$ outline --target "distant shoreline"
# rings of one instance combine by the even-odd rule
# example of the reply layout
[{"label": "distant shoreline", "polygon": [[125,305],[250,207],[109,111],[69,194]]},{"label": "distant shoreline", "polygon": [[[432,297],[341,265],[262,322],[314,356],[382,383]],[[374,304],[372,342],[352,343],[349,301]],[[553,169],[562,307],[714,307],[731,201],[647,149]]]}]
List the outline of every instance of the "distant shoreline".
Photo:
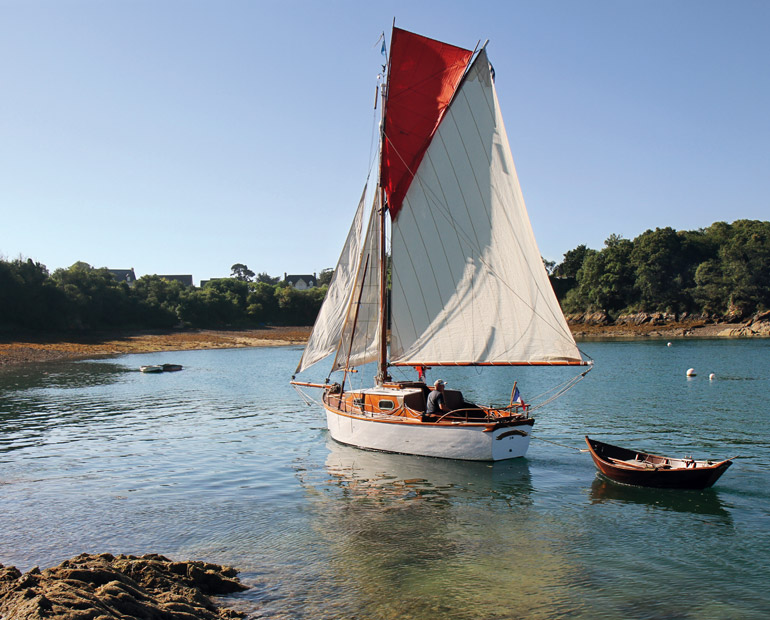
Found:
[{"label": "distant shoreline", "polygon": [[136,353],[252,347],[297,345],[304,344],[309,336],[312,327],[274,327],[260,329],[238,330],[176,330],[105,333],[76,336],[69,334],[58,335],[28,334],[13,340],[8,339],[0,340],[0,369],[22,365],[28,363],[87,359]]},{"label": "distant shoreline", "polygon": [[570,328],[576,340],[591,340],[599,338],[639,339],[674,338],[743,338],[770,337],[770,325],[767,321],[738,323],[708,323],[704,321],[673,321],[660,324],[646,323],[636,325],[632,323],[603,325],[594,325],[582,323],[571,323]]},{"label": "distant shoreline", "polygon": [[[0,370],[30,363],[90,359],[135,353],[273,346],[302,345],[308,340],[312,327],[277,327],[241,330],[182,330],[92,334],[83,336],[27,334],[12,340],[6,338],[0,341]],[[707,323],[680,322],[660,325],[602,325],[574,324],[569,326],[577,341],[608,339],[722,338],[727,337],[770,337],[770,326],[765,322],[758,327],[750,324]]]}]

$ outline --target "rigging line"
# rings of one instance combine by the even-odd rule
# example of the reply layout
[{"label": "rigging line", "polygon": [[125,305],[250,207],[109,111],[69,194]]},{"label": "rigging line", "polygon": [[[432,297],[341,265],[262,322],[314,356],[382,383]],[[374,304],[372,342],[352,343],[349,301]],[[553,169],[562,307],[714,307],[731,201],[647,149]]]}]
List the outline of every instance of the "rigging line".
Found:
[{"label": "rigging line", "polygon": [[368,182],[375,165],[375,163],[379,156],[379,149],[374,149],[375,140],[379,143],[379,138],[374,137],[379,135],[379,122],[377,119],[377,112],[376,108],[373,112],[372,125],[370,141],[370,148],[369,161],[370,161],[368,173],[366,178]]},{"label": "rigging line", "polygon": [[588,449],[582,449],[571,446],[546,439],[530,434],[531,439],[536,439],[540,441],[548,443],[561,447],[577,451],[582,453],[584,452],[588,452]]},{"label": "rigging line", "polygon": [[308,406],[315,405],[313,404],[323,406],[323,402],[315,399],[310,396],[306,393],[298,386],[294,385],[293,387],[299,395],[302,401]]},{"label": "rigging line", "polygon": [[550,404],[552,402],[559,398],[564,394],[571,389],[580,381],[584,379],[588,371],[586,373],[582,373],[563,385],[562,389],[561,389],[548,399],[529,407],[529,411],[535,411]]},{"label": "rigging line", "polygon": [[590,366],[588,370],[582,371],[575,376],[568,379],[560,384],[558,384],[539,394],[531,398],[530,401],[534,402],[560,389],[564,386],[576,381],[577,377],[584,377],[592,368]]}]

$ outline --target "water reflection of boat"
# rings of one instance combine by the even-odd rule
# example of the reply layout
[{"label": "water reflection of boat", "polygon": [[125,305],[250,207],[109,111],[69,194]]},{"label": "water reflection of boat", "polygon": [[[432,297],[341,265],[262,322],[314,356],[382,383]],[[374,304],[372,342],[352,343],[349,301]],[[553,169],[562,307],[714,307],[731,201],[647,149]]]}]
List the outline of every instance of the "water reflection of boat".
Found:
[{"label": "water reflection of boat", "polygon": [[542,617],[541,611],[553,607],[553,590],[547,586],[582,579],[584,570],[564,550],[565,536],[573,540],[576,534],[551,530],[535,506],[529,462],[522,458],[491,463],[460,461],[362,450],[341,444],[328,437],[323,480],[315,477],[319,471],[303,468],[297,471],[307,492],[313,521],[311,527],[314,556],[323,558],[324,572],[313,579],[339,608],[333,617],[437,618],[450,616],[461,618],[494,617]]},{"label": "water reflection of boat", "polygon": [[446,500],[474,497],[489,498],[516,498],[517,502],[527,503],[532,490],[528,461],[522,459],[501,461],[494,463],[455,461],[426,457],[362,450],[341,444],[329,439],[326,444],[330,451],[326,461],[326,471],[331,476],[329,482],[345,489],[346,493],[371,498]]},{"label": "water reflection of boat", "polygon": [[611,502],[616,502],[643,505],[658,509],[684,513],[718,516],[731,521],[731,513],[719,497],[718,493],[714,489],[692,490],[674,490],[618,485],[598,476],[593,482],[590,489],[590,500],[592,504]]}]

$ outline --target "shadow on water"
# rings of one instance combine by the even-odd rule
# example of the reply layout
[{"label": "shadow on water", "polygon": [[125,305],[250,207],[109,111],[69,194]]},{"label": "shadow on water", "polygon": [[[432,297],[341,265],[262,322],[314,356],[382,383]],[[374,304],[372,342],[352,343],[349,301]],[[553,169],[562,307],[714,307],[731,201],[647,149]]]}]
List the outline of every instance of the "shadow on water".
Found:
[{"label": "shadow on water", "polygon": [[681,489],[663,489],[639,487],[612,482],[598,474],[590,489],[590,500],[592,504],[600,504],[608,502],[615,502],[640,505],[662,510],[720,517],[726,522],[732,522],[732,516],[728,507],[720,498],[718,492],[711,488],[701,490]]},{"label": "shadow on water", "polygon": [[128,373],[132,373],[136,370],[115,363],[94,361],[71,362],[36,364],[7,370],[0,375],[0,397],[5,392],[28,390],[51,389],[77,389],[110,385],[118,381]]}]

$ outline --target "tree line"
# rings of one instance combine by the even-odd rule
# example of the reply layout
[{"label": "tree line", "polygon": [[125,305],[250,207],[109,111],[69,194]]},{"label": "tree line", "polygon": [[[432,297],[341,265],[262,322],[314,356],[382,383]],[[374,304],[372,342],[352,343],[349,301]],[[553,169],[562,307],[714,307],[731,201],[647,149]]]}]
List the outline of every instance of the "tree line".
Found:
[{"label": "tree line", "polygon": [[[153,275],[140,277],[135,283],[118,282],[107,269],[100,269],[83,262],[50,273],[42,263],[21,259],[0,261],[0,331],[19,329],[52,331],[166,328],[181,326],[205,328],[254,327],[265,325],[312,325],[327,291],[333,270],[323,269],[318,278],[320,286],[299,291],[265,273],[255,274],[240,262],[232,266],[231,277],[208,281],[203,287],[188,286]],[[631,241],[612,234],[600,251],[581,245],[565,253],[561,264],[545,263],[564,313],[605,312],[613,319],[620,314],[638,312],[688,313],[739,319],[770,307],[770,221],[738,220],[730,224],[718,222],[697,231],[677,231],[671,228],[648,230]]]},{"label": "tree line", "polygon": [[558,265],[549,264],[552,281],[565,313],[603,311],[613,318],[620,314],[643,312],[687,313],[739,319],[770,308],[770,221],[738,220],[732,223],[716,222],[707,228],[694,231],[677,231],[669,227],[646,231],[631,241],[614,234],[606,240],[603,248],[597,251],[582,245],[564,254],[564,260]]},{"label": "tree line", "polygon": [[[169,328],[181,326],[205,328],[240,327],[255,327],[265,325],[309,325],[313,323],[327,290],[325,285],[305,290],[298,290],[265,274],[260,274],[260,279],[253,281],[246,266],[242,265],[248,273],[234,270],[232,277],[210,280],[202,287],[189,286],[154,275],[143,276],[130,285],[126,282],[118,282],[106,268],[95,268],[83,261],[50,273],[44,264],[22,258],[14,260],[0,260],[0,331],[19,329],[38,331],[82,331],[128,329]],[[320,275],[328,283],[330,269]]]}]

